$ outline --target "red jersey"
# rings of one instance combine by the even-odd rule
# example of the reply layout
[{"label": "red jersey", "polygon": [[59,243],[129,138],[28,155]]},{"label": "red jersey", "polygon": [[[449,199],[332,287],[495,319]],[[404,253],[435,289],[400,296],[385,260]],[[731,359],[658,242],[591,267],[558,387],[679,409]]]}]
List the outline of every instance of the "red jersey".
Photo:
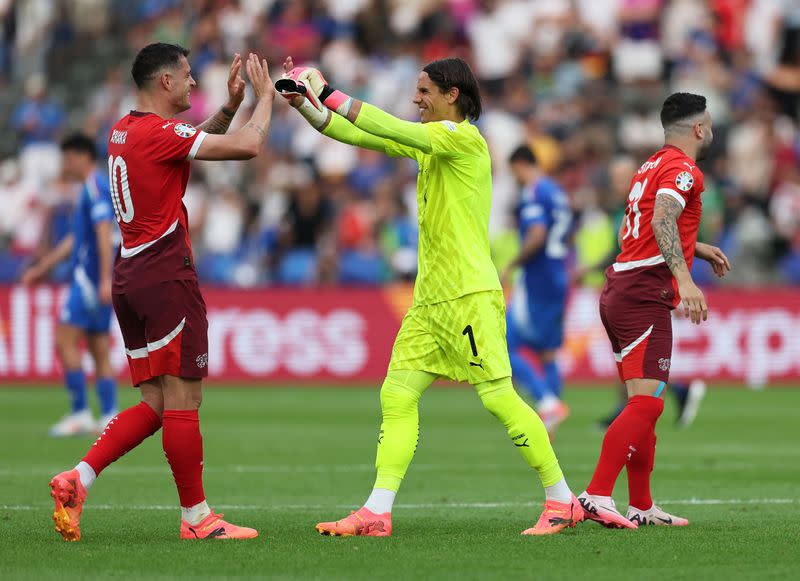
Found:
[{"label": "red jersey", "polygon": [[[656,241],[652,226],[656,196],[664,193],[677,200],[684,207],[677,221],[677,225],[687,266],[691,269],[702,210],[703,175],[694,161],[674,146],[666,145],[647,160],[633,177],[622,229],[622,247],[616,261],[607,271],[608,286],[616,285],[618,290],[634,294],[633,299],[667,301],[674,307],[680,302],[676,282],[664,260]],[[636,284],[631,284],[631,277],[636,278]],[[672,288],[658,288],[668,286]]]},{"label": "red jersey", "polygon": [[182,200],[189,177],[190,164],[207,133],[177,119],[164,119],[155,114],[133,111],[113,126],[109,136],[109,152],[108,163],[113,204],[122,235],[122,242],[114,273],[114,292],[123,292],[169,280],[196,279],[188,230],[187,212]]}]

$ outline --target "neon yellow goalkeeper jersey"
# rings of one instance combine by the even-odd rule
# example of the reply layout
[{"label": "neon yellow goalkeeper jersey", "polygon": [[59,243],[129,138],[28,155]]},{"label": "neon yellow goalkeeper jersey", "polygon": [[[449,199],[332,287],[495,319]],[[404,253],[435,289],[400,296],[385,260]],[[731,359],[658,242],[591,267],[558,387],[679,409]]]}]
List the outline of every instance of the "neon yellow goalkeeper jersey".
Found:
[{"label": "neon yellow goalkeeper jersey", "polygon": [[449,121],[433,122],[417,125],[427,131],[430,145],[430,153],[392,141],[385,144],[385,152],[392,156],[403,156],[415,159],[419,165],[417,191],[419,235],[418,252],[418,273],[414,291],[414,304],[430,304],[453,299],[475,292],[501,289],[497,272],[490,255],[488,228],[492,197],[491,164],[487,144],[476,127],[466,120],[460,123]]},{"label": "neon yellow goalkeeper jersey", "polygon": [[491,164],[487,144],[475,126],[466,120],[460,123],[449,121],[415,123],[399,119],[367,103],[363,103],[353,126],[337,114],[332,116],[322,133],[343,142],[386,153],[391,156],[415,158],[419,165],[417,191],[419,234],[418,257],[418,274],[414,291],[414,305],[432,304],[487,290],[502,290],[497,273],[491,260],[488,237],[488,226],[492,197]]}]

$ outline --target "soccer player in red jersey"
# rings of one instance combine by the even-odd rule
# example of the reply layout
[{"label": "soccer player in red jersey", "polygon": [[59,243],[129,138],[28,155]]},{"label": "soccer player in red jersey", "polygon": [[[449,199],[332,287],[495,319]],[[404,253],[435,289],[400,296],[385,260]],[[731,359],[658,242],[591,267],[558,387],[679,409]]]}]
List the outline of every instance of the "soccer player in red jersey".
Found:
[{"label": "soccer player in red jersey", "polygon": [[[661,120],[665,133],[665,145],[645,162],[633,177],[624,220],[619,231],[620,252],[615,263],[606,270],[607,281],[600,298],[600,315],[612,345],[620,378],[626,385],[629,399],[624,409],[607,430],[596,470],[586,491],[578,497],[587,517],[611,528],[635,528],[643,524],[684,526],[689,520],[668,514],[653,503],[650,490],[650,475],[653,469],[656,443],[655,425],[663,410],[663,392],[669,376],[672,346],[671,310],[682,303],[685,315],[696,325],[707,319],[708,309],[702,291],[694,284],[690,272],[693,256],[708,261],[720,278],[731,267],[728,259],[719,248],[696,241],[702,211],[703,174],[696,165],[707,153],[713,138],[712,121],[703,96],[677,92],[667,98],[662,107]],[[611,496],[617,478],[623,466],[627,467],[629,498],[627,518],[618,512]]]},{"label": "soccer player in red jersey", "polygon": [[[133,384],[141,389],[141,403],[121,412],[112,420],[76,468],[54,476],[49,486],[56,505],[53,517],[58,532],[68,541],[80,540],[80,515],[87,491],[101,471],[161,428],[164,450],[177,486],[182,511],[180,538],[253,538],[258,531],[230,524],[209,509],[202,485],[203,453],[198,413],[202,397],[200,385],[208,370],[207,325],[205,305],[198,286],[189,237],[186,208],[182,203],[192,160],[238,160],[256,157],[268,130],[275,90],[266,63],[251,53],[244,64],[239,54],[234,56],[228,80],[229,99],[225,106],[197,128],[174,117],[190,107],[190,91],[195,85],[187,58],[188,50],[176,45],[157,43],[143,47],[133,62],[132,75],[137,87],[138,108],[118,121],[110,131],[108,164],[113,205],[123,239],[113,275],[113,305],[123,336]],[[250,120],[240,130],[225,134],[244,96],[243,63],[257,100]]]}]

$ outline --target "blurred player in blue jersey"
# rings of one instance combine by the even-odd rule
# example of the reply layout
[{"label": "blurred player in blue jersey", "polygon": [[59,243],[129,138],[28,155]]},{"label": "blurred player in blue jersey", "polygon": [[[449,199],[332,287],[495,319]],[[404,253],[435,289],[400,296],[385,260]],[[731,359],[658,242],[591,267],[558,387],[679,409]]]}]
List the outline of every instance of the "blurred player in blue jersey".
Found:
[{"label": "blurred player in blue jersey", "polygon": [[[543,174],[532,151],[526,146],[521,146],[514,151],[509,160],[511,169],[522,190],[520,202],[516,210],[521,243],[519,253],[503,271],[501,278],[505,286],[518,266],[523,269],[522,275],[515,287],[507,314],[507,342],[514,379],[528,390],[537,402],[537,410],[551,436],[556,428],[570,414],[567,406],[561,401],[562,377],[556,359],[557,352],[563,342],[563,323],[569,284],[569,274],[567,269],[568,241],[571,234],[573,219],[568,198],[559,185]],[[536,353],[542,370],[537,370],[523,354],[522,347],[528,347]]]},{"label": "blurred player in blue jersey", "polygon": [[[68,295],[62,307],[56,336],[57,348],[65,374],[65,384],[71,399],[71,412],[49,430],[51,436],[60,437],[100,432],[116,414],[116,383],[110,362],[111,288],[114,218],[114,213],[111,201],[107,170],[98,168],[94,141],[85,135],[77,134],[67,138],[62,144],[64,174],[68,179],[83,183],[73,216],[72,231],[53,249],[25,272],[22,279],[23,284],[31,284],[45,277],[56,264],[71,256],[73,275]],[[100,406],[100,421],[95,421],[88,405],[86,377],[82,368],[82,343],[85,338],[95,364],[96,388]]]}]

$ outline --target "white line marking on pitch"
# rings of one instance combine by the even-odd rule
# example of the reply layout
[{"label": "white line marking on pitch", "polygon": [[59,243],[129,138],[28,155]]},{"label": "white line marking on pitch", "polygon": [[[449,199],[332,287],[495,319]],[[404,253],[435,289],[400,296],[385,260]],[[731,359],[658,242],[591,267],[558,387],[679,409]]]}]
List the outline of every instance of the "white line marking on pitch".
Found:
[{"label": "white line marking on pitch", "polygon": [[[541,502],[456,502],[452,503],[420,503],[396,504],[394,508],[409,509],[467,508],[472,509],[519,508],[540,506]],[[740,499],[704,499],[693,498],[661,501],[663,505],[753,505],[775,504],[779,505],[800,503],[800,499],[786,498]],[[356,505],[338,504],[286,504],[264,505],[225,504],[213,506],[215,509],[226,510],[311,510],[334,509],[351,509]],[[87,503],[87,510],[177,510],[177,506],[167,505],[131,505],[95,504]],[[0,510],[19,511],[49,509],[53,504],[39,504],[35,505],[0,505]]]},{"label": "white line marking on pitch", "polygon": [[[264,474],[340,473],[355,472],[371,472],[375,470],[374,464],[298,465],[212,465],[204,466],[204,472],[219,473]],[[0,468],[0,476],[51,476],[61,471],[65,467],[30,466],[32,467]],[[114,466],[109,470],[108,474],[169,474],[169,468],[166,464],[159,466],[128,466],[124,465]],[[451,472],[476,471],[476,466],[466,463],[456,465],[440,464],[413,464],[411,469],[416,471]],[[729,463],[721,462],[712,466],[705,466],[703,470],[742,470],[753,469],[757,465],[750,463]],[[519,471],[524,469],[522,465],[511,464],[480,464],[477,469],[481,471]],[[691,469],[692,465],[666,462],[658,464],[659,470],[678,470],[683,471]],[[580,470],[591,471],[595,469],[596,464],[568,464],[569,471]]]}]

